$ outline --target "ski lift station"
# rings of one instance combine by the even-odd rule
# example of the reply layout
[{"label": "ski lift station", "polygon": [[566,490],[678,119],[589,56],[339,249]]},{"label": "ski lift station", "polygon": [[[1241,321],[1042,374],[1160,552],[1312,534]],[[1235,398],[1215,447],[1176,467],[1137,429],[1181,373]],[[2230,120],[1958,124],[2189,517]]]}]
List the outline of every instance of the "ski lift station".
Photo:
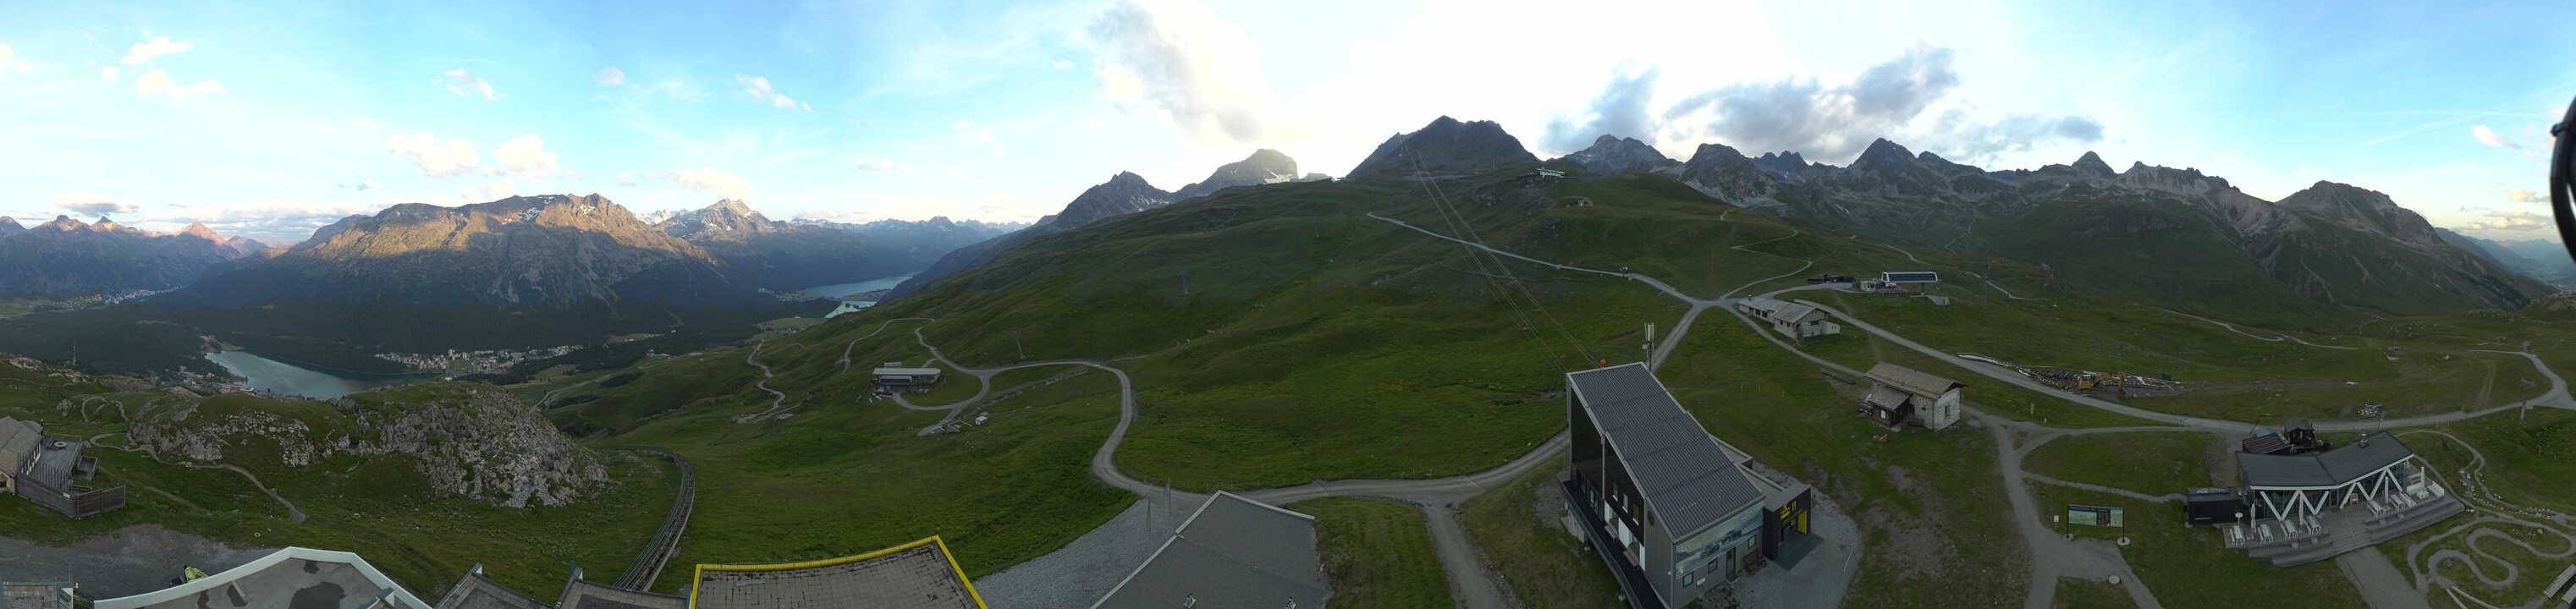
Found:
[{"label": "ski lift station", "polygon": [[1722,443],[1685,410],[1642,362],[1567,374],[1572,474],[1562,485],[1565,498],[1584,536],[1615,574],[1632,608],[1647,609],[1689,606],[1706,595],[1770,564],[1791,569],[1817,542],[1810,537],[1813,500],[1810,486],[1763,475],[1749,456]]},{"label": "ski lift station", "polygon": [[915,393],[926,391],[940,379],[941,369],[930,367],[903,367],[900,362],[887,362],[886,365],[873,369],[874,385],[881,391]]}]

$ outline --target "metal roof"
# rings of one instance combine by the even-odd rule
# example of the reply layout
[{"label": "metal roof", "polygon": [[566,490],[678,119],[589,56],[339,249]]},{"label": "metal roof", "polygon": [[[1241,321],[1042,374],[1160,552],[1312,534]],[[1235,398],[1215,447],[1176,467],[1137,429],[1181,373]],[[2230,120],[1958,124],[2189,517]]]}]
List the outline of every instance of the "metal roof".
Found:
[{"label": "metal roof", "polygon": [[481,565],[476,565],[441,599],[436,609],[553,609],[553,605],[501,585],[483,576]]},{"label": "metal roof", "polygon": [[1881,409],[1894,409],[1903,405],[1908,397],[1908,393],[1890,386],[1882,385],[1873,388],[1864,397],[1864,403]]},{"label": "metal roof", "polygon": [[41,426],[33,422],[16,420],[10,417],[0,416],[0,474],[15,476],[20,472],[26,460],[33,452],[42,438]]},{"label": "metal roof", "polygon": [[432,609],[425,603],[354,553],[294,547],[287,547],[240,566],[169,588],[126,597],[97,600],[96,609],[191,609],[202,606],[208,596],[225,599],[217,602],[229,607],[278,608],[308,606],[294,601],[305,594],[336,595],[345,601],[362,602],[382,597],[387,605],[404,609]]},{"label": "metal roof", "polygon": [[59,438],[40,438],[39,443],[21,468],[20,478],[32,480],[58,491],[70,491],[75,466],[86,443]]},{"label": "metal roof", "polygon": [[687,605],[687,598],[625,589],[583,580],[576,579],[569,582],[557,604],[558,609],[684,609]]},{"label": "metal roof", "polygon": [[699,564],[688,606],[703,609],[790,609],[808,607],[863,607],[893,609],[981,609],[984,605],[939,538],[935,536],[903,545],[855,556],[796,563],[744,565]]},{"label": "metal roof", "polygon": [[2376,432],[2354,442],[2322,453],[2307,455],[2275,455],[2239,453],[2238,458],[2242,479],[2248,487],[2271,488],[2303,488],[2339,486],[2413,456],[2412,449],[2385,432]]},{"label": "metal roof", "polygon": [[941,374],[941,370],[936,368],[881,367],[874,369],[873,374],[880,376],[892,375],[913,376],[935,376]]},{"label": "metal roof", "polygon": [[1874,366],[1866,373],[1867,377],[1911,394],[1927,398],[1937,398],[1954,388],[1965,387],[1963,383],[1896,364],[1882,362]]},{"label": "metal roof", "polygon": [[1095,604],[1093,608],[1242,607],[1295,607],[1303,609],[1324,607],[1329,593],[1317,550],[1313,517],[1220,491],[1208,499],[1153,555]]},{"label": "metal roof", "polygon": [[1642,362],[1567,374],[1569,384],[1607,442],[1611,444],[1661,526],[1675,539],[1683,538],[1764,499],[1751,480],[1725,453],[1713,436],[1681,406]]}]

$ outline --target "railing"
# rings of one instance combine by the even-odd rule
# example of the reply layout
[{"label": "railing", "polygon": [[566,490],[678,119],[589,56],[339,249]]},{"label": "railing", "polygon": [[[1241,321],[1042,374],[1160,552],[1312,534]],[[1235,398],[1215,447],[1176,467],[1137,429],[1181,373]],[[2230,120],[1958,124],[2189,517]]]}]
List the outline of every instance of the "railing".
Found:
[{"label": "railing", "polygon": [[694,472],[689,462],[676,452],[656,447],[624,447],[620,449],[652,453],[668,458],[677,464],[680,474],[680,483],[677,497],[662,526],[617,583],[618,587],[633,590],[645,590],[659,574],[675,552],[692,511],[694,498]]},{"label": "railing", "polygon": [[120,486],[103,489],[66,491],[56,490],[30,480],[21,480],[22,489],[21,496],[75,519],[80,519],[121,508],[125,502],[125,487]]}]

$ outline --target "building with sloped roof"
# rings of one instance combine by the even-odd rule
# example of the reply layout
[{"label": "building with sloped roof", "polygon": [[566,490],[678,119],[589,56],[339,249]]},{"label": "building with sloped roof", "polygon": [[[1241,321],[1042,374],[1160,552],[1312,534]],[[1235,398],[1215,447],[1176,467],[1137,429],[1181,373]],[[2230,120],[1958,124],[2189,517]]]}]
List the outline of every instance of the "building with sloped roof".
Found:
[{"label": "building with sloped roof", "polygon": [[1759,321],[1769,324],[1773,331],[1796,340],[1839,334],[1841,326],[1831,321],[1828,314],[1812,305],[1799,302],[1788,302],[1770,298],[1756,297],[1739,300],[1736,305],[1739,310]]},{"label": "building with sloped roof", "polygon": [[46,436],[37,423],[0,416],[0,488],[75,518],[83,518],[121,508],[124,502],[124,487],[93,488],[82,483],[96,476],[97,459],[81,455],[87,445],[82,441]]},{"label": "building with sloped roof", "polygon": [[1203,503],[1154,554],[1091,607],[1095,609],[1160,609],[1180,607],[1244,607],[1318,609],[1325,607],[1330,595],[1320,561],[1313,517],[1220,491]]},{"label": "building with sloped roof", "polygon": [[2429,474],[2430,465],[2392,434],[2376,432],[2344,445],[2320,452],[2259,453],[2241,451],[2237,456],[2247,520],[2222,526],[2227,546],[2285,567],[2321,561],[2418,531],[2465,511],[2467,507]]},{"label": "building with sloped roof", "polygon": [[1910,424],[1934,430],[1946,429],[1960,418],[1965,384],[1896,364],[1883,362],[1874,366],[1864,375],[1873,382],[1873,388],[1863,397],[1863,411],[1881,424],[1889,427]]},{"label": "building with sloped roof", "polygon": [[158,591],[95,601],[95,609],[196,609],[202,607],[221,607],[233,609],[357,609],[378,608],[401,609],[433,609],[355,553],[287,547],[237,567]]},{"label": "building with sloped roof", "polygon": [[1593,544],[1617,576],[1633,606],[1644,608],[1681,607],[1778,556],[1779,544],[1789,536],[1806,534],[1809,493],[1803,484],[1786,487],[1758,479],[1748,468],[1750,457],[1740,459],[1687,412],[1643,363],[1629,364],[1567,374],[1572,476],[1565,483],[1567,500]]},{"label": "building with sloped roof", "polygon": [[582,580],[577,574],[567,584],[556,605],[556,609],[686,609],[689,600],[685,597],[633,590]]},{"label": "building with sloped roof", "polygon": [[553,609],[553,605],[502,585],[484,576],[482,564],[475,564],[437,604],[437,609]]},{"label": "building with sloped roof", "polygon": [[783,564],[698,564],[689,595],[689,607],[696,609],[786,609],[816,607],[862,607],[892,609],[984,609],[983,602],[942,541],[937,536],[856,556]]},{"label": "building with sloped roof", "polygon": [[2427,465],[2406,445],[2386,432],[2378,432],[2341,447],[2315,454],[2238,454],[2240,478],[2249,492],[2249,499],[2260,515],[2273,518],[2312,516],[2353,503],[2368,500],[2424,484]]}]

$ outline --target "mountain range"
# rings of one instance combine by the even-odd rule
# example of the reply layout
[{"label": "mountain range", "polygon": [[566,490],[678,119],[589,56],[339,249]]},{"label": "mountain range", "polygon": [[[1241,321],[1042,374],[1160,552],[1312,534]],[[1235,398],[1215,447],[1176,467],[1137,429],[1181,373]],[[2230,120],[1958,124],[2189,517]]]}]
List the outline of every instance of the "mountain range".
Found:
[{"label": "mountain range", "polygon": [[2495,265],[2537,280],[2561,290],[2576,289],[2576,259],[2571,259],[2569,251],[2558,242],[2542,239],[2492,240],[2469,236],[2446,229],[2435,229],[2444,241],[2477,255]]},{"label": "mountain range", "polygon": [[1168,192],[1151,185],[1145,178],[1131,172],[1120,172],[1105,182],[1089,188],[1069,202],[1059,213],[1045,216],[1029,227],[950,251],[929,266],[890,291],[888,299],[916,293],[936,281],[982,265],[1004,251],[1040,237],[1084,226],[1104,219],[1151,210],[1178,202],[1205,197],[1231,188],[1290,182],[1326,180],[1330,177],[1311,173],[1299,178],[1297,162],[1275,150],[1260,149],[1242,160],[1220,166],[1205,179]]},{"label": "mountain range", "polygon": [[922,269],[953,249],[1005,232],[985,224],[961,225],[942,216],[921,222],[882,221],[856,225],[821,222],[794,223],[769,219],[737,200],[726,199],[702,209],[671,215],[653,227],[700,247],[722,261],[730,276],[776,292],[891,276]]},{"label": "mountain range", "polygon": [[472,304],[508,308],[565,308],[584,303],[665,302],[682,305],[741,304],[758,300],[751,283],[729,276],[721,260],[696,243],[641,222],[625,208],[600,196],[515,196],[491,202],[450,207],[416,203],[393,206],[372,216],[351,216],[317,230],[313,237],[262,263],[231,268],[165,298],[178,303],[236,306],[276,300],[362,303],[380,301],[435,306]]},{"label": "mountain range", "polygon": [[1811,163],[1790,151],[1750,158],[1723,144],[1704,144],[1679,165],[1664,165],[1636,152],[1634,141],[1607,137],[1563,159],[1596,174],[1644,170],[1671,177],[1720,200],[1854,233],[1945,251],[1988,254],[2042,265],[2066,286],[2145,297],[2171,306],[2216,303],[2235,310],[2310,311],[2342,305],[2394,315],[2474,308],[2518,308],[2551,289],[2445,240],[2423,217],[2396,205],[2386,194],[2324,181],[2278,201],[2261,200],[2200,171],[2136,164],[2118,171],[2089,151],[2071,163],[2030,170],[1985,170],[1878,139],[1847,167]]},{"label": "mountain range", "polygon": [[247,238],[219,236],[202,224],[192,224],[176,233],[158,233],[124,226],[105,218],[88,224],[63,215],[29,228],[8,217],[0,217],[0,295],[59,295],[164,290],[186,285],[215,267],[259,254],[266,246]]}]

